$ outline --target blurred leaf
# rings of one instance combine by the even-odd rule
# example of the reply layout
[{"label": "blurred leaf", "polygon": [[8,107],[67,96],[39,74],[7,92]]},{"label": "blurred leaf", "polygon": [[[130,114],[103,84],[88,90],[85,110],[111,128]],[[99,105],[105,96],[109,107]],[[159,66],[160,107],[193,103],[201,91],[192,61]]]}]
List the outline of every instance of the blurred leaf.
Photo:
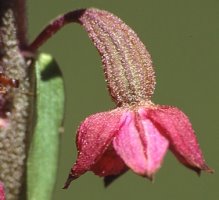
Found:
[{"label": "blurred leaf", "polygon": [[36,85],[36,122],[33,135],[32,141],[30,145],[29,155],[28,159],[27,184],[28,189],[27,192],[28,200],[48,200],[52,199],[52,194],[56,179],[59,153],[60,127],[61,129],[64,110],[64,91],[63,80],[61,72],[57,64],[51,56],[47,54],[40,54],[37,60],[35,65]]}]

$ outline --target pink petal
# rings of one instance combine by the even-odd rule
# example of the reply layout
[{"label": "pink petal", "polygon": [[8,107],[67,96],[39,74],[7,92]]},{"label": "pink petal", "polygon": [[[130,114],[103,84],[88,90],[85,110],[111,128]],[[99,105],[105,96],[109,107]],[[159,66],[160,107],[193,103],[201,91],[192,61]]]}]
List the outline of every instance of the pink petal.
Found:
[{"label": "pink petal", "polygon": [[198,172],[198,173],[202,170],[212,172],[212,170],[206,165],[200,148],[190,122],[187,116],[181,111],[177,108],[165,106],[161,106],[157,108],[151,109],[148,113],[148,117],[161,129],[164,136],[168,138],[170,142],[170,147],[172,151],[176,156],[179,160],[181,162],[186,166]]},{"label": "pink petal", "polygon": [[114,149],[110,146],[105,152],[102,156],[94,166],[93,165],[91,169],[96,175],[103,176],[108,176],[117,175],[127,170],[127,167],[123,161],[117,154]]},{"label": "pink petal", "polygon": [[121,112],[116,110],[112,110],[114,111],[108,112],[98,113],[90,116],[83,122],[79,128],[77,138],[78,157],[75,164],[73,166],[69,175],[69,177],[66,183],[65,188],[67,188],[71,181],[77,178],[84,173],[89,170],[91,170],[91,168],[102,156],[110,144],[114,135],[118,132],[120,125]]},{"label": "pink petal", "polygon": [[5,197],[4,186],[2,182],[0,182],[0,200],[5,200]]},{"label": "pink petal", "polygon": [[147,177],[152,178],[152,175],[158,170],[161,165],[164,156],[168,147],[168,142],[159,132],[150,120],[146,118],[143,114],[147,113],[142,109],[137,113],[131,112],[127,112],[125,121],[119,132],[112,142],[116,151],[119,154],[126,164],[128,166],[135,172],[139,174],[147,176]]}]

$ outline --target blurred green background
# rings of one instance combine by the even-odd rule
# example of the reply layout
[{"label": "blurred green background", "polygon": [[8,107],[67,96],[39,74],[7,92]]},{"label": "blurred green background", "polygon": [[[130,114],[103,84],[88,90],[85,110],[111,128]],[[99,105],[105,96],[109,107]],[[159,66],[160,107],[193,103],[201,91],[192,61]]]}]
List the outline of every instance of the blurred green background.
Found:
[{"label": "blurred green background", "polygon": [[91,173],[86,174],[72,183],[68,190],[61,189],[64,183],[70,168],[75,160],[76,156],[75,139],[76,130],[80,122],[88,115],[110,109],[114,106],[107,92],[104,79],[99,55],[82,28],[76,24],[69,25],[59,32],[39,50],[52,54],[58,62],[64,74],[67,95],[65,120],[64,121],[65,132],[62,136],[59,168],[54,200],[88,199],[97,200],[127,199],[125,200],[141,199],[162,200],[160,199],[176,200],[194,199],[201,200],[214,200],[219,198],[219,122],[219,96],[218,91],[219,81],[218,77],[219,71],[219,0],[213,0],[137,0],[133,1],[121,0],[39,0],[28,2],[29,28],[29,35],[32,40],[42,28],[46,24],[54,17],[67,11],[83,7],[95,7],[108,10],[119,16],[124,21],[135,30],[141,39],[146,45],[151,54],[156,68],[157,86],[153,99],[155,103],[178,106],[190,117],[194,128],[208,164],[217,171],[212,175],[204,173],[199,178],[195,173],[180,165],[171,153],[166,156],[163,166],[157,174],[154,183],[129,172],[124,175],[116,181],[107,189],[103,188],[102,180]]}]

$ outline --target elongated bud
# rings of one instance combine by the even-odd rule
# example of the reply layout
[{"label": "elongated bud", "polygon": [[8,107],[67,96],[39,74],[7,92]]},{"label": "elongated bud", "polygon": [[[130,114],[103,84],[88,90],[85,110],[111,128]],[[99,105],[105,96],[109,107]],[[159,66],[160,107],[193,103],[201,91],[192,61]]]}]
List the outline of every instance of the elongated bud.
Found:
[{"label": "elongated bud", "polygon": [[131,104],[149,100],[154,92],[155,84],[155,77],[150,54],[148,52],[145,47],[133,30],[129,27],[117,17],[110,13],[109,12],[96,9],[87,9],[79,19],[79,21],[85,28],[102,57],[102,63],[103,61],[105,75],[109,90],[112,97],[118,105]]}]

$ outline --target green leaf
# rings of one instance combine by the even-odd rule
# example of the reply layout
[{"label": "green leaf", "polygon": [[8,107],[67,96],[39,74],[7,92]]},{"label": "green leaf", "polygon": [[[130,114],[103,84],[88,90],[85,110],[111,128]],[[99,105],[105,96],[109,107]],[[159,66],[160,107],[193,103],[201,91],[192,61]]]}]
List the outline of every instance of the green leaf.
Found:
[{"label": "green leaf", "polygon": [[56,180],[59,151],[60,129],[62,125],[63,116],[64,112],[64,91],[63,78],[59,68],[56,62],[50,55],[46,54],[40,54],[37,60],[35,65],[36,85],[36,122],[32,139],[30,146],[28,158],[27,171],[27,194],[28,200],[51,200],[54,186]]}]

